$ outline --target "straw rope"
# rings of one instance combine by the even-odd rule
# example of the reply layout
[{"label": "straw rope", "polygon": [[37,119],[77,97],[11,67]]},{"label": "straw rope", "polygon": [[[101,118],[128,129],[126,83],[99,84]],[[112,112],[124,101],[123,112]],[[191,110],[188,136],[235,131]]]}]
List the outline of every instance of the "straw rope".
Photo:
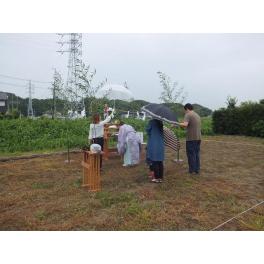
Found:
[{"label": "straw rope", "polygon": [[255,205],[242,212],[235,216],[229,219],[221,224],[210,230],[210,231],[214,231],[218,229],[224,225],[240,216],[256,207],[264,203],[264,200]]}]

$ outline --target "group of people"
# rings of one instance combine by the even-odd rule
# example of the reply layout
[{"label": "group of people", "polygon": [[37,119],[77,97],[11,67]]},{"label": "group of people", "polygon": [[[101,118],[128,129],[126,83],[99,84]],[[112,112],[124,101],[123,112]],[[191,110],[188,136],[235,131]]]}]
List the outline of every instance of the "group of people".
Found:
[{"label": "group of people", "polygon": [[[165,158],[165,151],[164,136],[163,121],[156,119],[151,119],[146,128],[148,138],[146,150],[146,161],[149,167],[149,176],[154,183],[160,183],[163,181],[164,173],[164,167],[163,163]],[[199,174],[200,170],[200,156],[201,134],[201,120],[199,115],[193,111],[193,106],[189,103],[184,106],[185,114],[183,122],[179,123],[179,125],[187,130],[186,135],[186,152],[188,160],[189,170],[189,174]],[[118,141],[117,145],[118,153],[123,156],[123,166],[132,166],[140,163],[140,156],[141,140],[133,127],[121,121],[118,126],[119,126]],[[109,114],[109,111],[102,122],[100,119],[100,114],[94,114],[92,122],[90,125],[89,137],[90,143],[100,144],[102,150],[103,150],[104,144],[104,125],[109,122],[110,122],[113,117],[112,108]],[[102,156],[100,159],[100,165],[102,168]]]}]

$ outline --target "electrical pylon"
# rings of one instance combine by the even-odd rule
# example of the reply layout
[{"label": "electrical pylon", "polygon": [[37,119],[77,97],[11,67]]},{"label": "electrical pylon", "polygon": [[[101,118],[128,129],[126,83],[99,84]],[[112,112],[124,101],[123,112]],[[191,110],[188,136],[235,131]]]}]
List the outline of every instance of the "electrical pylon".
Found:
[{"label": "electrical pylon", "polygon": [[[78,73],[80,69],[82,61],[82,34],[80,33],[64,33],[62,34],[58,34],[61,38],[61,40],[57,43],[61,45],[61,49],[58,52],[62,54],[65,53],[69,53],[68,62],[68,69],[66,85],[67,93],[69,93],[73,110],[77,110],[80,97],[78,91]],[[64,40],[64,36],[68,36],[69,40]],[[66,45],[66,49],[64,49],[65,44]]]},{"label": "electrical pylon", "polygon": [[28,88],[29,92],[28,107],[28,116],[29,118],[33,118],[34,114],[33,112],[32,101],[32,84],[30,79],[29,81]]}]

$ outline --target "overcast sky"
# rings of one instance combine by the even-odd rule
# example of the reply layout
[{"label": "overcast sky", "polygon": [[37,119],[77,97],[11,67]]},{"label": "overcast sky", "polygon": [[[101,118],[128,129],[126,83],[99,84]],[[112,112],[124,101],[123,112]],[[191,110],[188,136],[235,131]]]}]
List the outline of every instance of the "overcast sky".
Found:
[{"label": "overcast sky", "polygon": [[[264,97],[264,34],[83,34],[83,60],[86,64],[90,64],[92,69],[96,68],[97,72],[94,85],[107,77],[109,83],[122,84],[126,81],[135,98],[158,103],[162,89],[159,82],[157,71],[161,71],[170,76],[172,80],[179,82],[179,87],[183,86],[188,95],[185,102],[198,103],[213,109],[225,106],[225,102],[228,95],[236,97],[240,102],[250,100],[256,101]],[[0,87],[0,91],[13,92],[22,97],[27,97],[25,81],[6,78],[1,75],[5,75],[47,82],[52,82],[53,68],[57,68],[62,74],[65,80],[67,75],[67,68],[68,54],[61,55],[55,52],[61,48],[55,41],[59,41],[59,36],[55,34],[0,34]],[[35,83],[34,97],[45,98],[52,96],[46,83]]]}]

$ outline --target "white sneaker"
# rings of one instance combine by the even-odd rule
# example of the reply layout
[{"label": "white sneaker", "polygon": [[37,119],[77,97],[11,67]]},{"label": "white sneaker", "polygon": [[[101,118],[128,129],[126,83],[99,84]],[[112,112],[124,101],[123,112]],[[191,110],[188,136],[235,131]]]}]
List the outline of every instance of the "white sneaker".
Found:
[{"label": "white sneaker", "polygon": [[154,178],[150,181],[154,183],[159,183],[159,180],[155,178]]}]

